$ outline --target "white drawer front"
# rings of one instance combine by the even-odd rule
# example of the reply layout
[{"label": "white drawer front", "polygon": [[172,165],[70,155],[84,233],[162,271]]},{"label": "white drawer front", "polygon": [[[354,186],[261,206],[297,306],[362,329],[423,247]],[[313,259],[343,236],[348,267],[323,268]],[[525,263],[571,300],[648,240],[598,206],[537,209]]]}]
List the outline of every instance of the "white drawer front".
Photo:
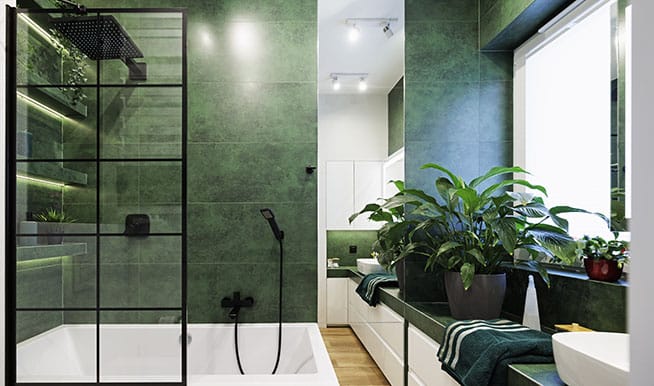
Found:
[{"label": "white drawer front", "polygon": [[408,334],[408,357],[409,367],[426,386],[453,386],[459,384],[441,369],[441,364],[438,360],[436,355],[439,348],[438,344],[425,334],[410,324]]},{"label": "white drawer front", "polygon": [[370,325],[401,359],[403,358],[404,348],[404,323],[402,318],[388,307],[381,304],[377,306],[378,316],[381,321],[370,322]]},{"label": "white drawer front", "polygon": [[349,278],[327,278],[327,325],[346,325],[348,322],[348,300]]},{"label": "white drawer front", "polygon": [[393,386],[403,386],[403,377],[404,369],[403,360],[400,358],[391,350],[386,345],[386,349],[384,353],[383,363],[380,367],[386,377]]},{"label": "white drawer front", "polygon": [[409,370],[408,375],[408,385],[411,386],[425,386],[425,385],[418,377],[413,371]]}]

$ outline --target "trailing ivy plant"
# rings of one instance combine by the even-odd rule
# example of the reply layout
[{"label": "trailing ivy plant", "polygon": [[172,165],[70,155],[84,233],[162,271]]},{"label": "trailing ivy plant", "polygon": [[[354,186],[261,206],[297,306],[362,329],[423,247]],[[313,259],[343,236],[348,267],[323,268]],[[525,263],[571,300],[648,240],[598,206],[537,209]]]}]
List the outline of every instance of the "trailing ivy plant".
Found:
[{"label": "trailing ivy plant", "polygon": [[[76,46],[57,29],[51,28],[50,31],[51,39],[57,53],[61,59],[62,77],[63,85],[58,87],[70,101],[72,105],[83,102],[87,97],[83,90],[79,85],[85,84],[88,80],[86,74],[89,69],[87,58]],[[54,5],[59,8],[68,8],[70,5],[58,0],[53,0]]]},{"label": "trailing ivy plant", "polygon": [[72,105],[83,102],[87,97],[83,90],[79,85],[85,84],[88,80],[86,74],[89,67],[86,56],[71,42],[60,32],[55,29],[51,29],[50,32],[53,38],[53,44],[62,61],[62,70],[63,86],[59,87],[62,92],[68,97]]}]

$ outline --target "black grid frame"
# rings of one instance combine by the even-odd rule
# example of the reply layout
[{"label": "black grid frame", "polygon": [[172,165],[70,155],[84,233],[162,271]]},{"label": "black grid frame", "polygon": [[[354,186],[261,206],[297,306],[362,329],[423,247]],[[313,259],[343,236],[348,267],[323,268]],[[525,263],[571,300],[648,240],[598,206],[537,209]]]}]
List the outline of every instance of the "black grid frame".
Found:
[{"label": "black grid frame", "polygon": [[[89,15],[121,13],[179,13],[182,17],[182,83],[162,84],[101,84],[101,61],[96,61],[97,80],[95,84],[79,85],[85,88],[96,88],[96,157],[89,159],[48,159],[18,160],[16,155],[17,89],[17,17],[18,13],[35,14],[62,14],[70,11],[62,9],[23,9],[6,6],[6,48],[7,52],[6,75],[6,158],[5,235],[6,239],[5,288],[6,303],[5,354],[5,384],[10,385],[24,385],[28,386],[49,385],[60,385],[64,383],[16,383],[16,343],[17,312],[70,311],[82,311],[95,312],[96,342],[96,382],[87,383],[75,383],[75,385],[176,385],[186,385],[188,381],[187,370],[187,344],[181,344],[181,367],[180,382],[138,382],[100,382],[100,313],[104,311],[177,311],[181,313],[181,336],[187,336],[188,313],[187,308],[187,139],[188,135],[187,96],[187,8],[96,8],[87,10]],[[100,307],[100,238],[107,236],[125,236],[120,233],[101,232],[100,211],[101,178],[100,173],[102,165],[111,162],[179,162],[181,166],[181,233],[151,233],[150,237],[165,236],[181,236],[181,307],[144,307],[138,308]],[[17,308],[17,279],[16,236],[40,236],[44,234],[19,234],[15,228],[16,210],[16,165],[23,162],[79,162],[96,163],[96,225],[94,233],[66,233],[67,236],[84,236],[95,237],[96,245],[95,277],[96,293],[95,308],[66,307],[56,308]],[[182,97],[181,150],[181,158],[101,158],[101,88],[132,88],[160,87],[173,88],[181,88]],[[58,87],[63,85],[48,85],[28,84],[20,88]]]}]

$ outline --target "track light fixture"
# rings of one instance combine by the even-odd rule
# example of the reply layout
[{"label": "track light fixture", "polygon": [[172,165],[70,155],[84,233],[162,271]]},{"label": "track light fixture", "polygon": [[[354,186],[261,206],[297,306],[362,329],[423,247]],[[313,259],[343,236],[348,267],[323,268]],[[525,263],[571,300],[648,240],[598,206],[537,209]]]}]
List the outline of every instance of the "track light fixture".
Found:
[{"label": "track light fixture", "polygon": [[334,91],[336,91],[340,90],[341,85],[339,81],[337,76],[331,76],[332,87]]},{"label": "track light fixture", "polygon": [[[332,73],[328,76],[330,76],[333,90],[337,91],[341,89],[341,81],[344,77],[345,79],[350,78],[358,78],[359,82],[358,83],[358,91],[362,92],[366,91],[368,87],[367,82],[368,73]],[[353,82],[346,81],[346,86]]]},{"label": "track light fixture", "polygon": [[382,26],[382,31],[389,40],[394,34],[391,28],[391,22],[397,22],[399,18],[349,18],[345,20],[345,24],[350,27],[349,36],[349,41],[354,42],[359,38],[360,34],[360,25],[371,24],[374,26]]},{"label": "track light fixture", "polygon": [[360,31],[359,27],[355,24],[353,23],[348,34],[349,41],[353,43],[357,41],[359,39],[360,35]]},{"label": "track light fixture", "polygon": [[361,77],[359,81],[358,88],[360,92],[365,92],[367,89],[367,85],[365,77]]},{"label": "track light fixture", "polygon": [[389,40],[394,34],[390,26],[390,23],[386,23],[383,27],[382,30],[385,35]]}]

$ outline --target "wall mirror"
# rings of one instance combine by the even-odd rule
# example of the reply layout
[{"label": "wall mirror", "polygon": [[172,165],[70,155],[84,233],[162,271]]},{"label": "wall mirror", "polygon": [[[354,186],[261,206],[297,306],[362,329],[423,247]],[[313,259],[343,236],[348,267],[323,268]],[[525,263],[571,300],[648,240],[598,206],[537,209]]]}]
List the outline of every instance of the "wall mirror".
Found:
[{"label": "wall mirror", "polygon": [[389,180],[404,180],[404,46],[405,42],[404,0],[318,0],[318,234],[319,322],[329,324],[348,324],[347,315],[329,312],[330,307],[343,293],[334,288],[334,279],[328,279],[327,267],[333,267],[335,261],[341,266],[355,266],[359,258],[371,258],[372,244],[376,239],[380,223],[369,221],[362,216],[350,224],[348,218],[369,203],[395,194],[395,186]]},{"label": "wall mirror", "polygon": [[404,178],[403,148],[404,144],[404,92],[403,88],[404,60],[404,0],[319,0],[319,8],[318,127],[319,165],[321,169],[322,197],[319,201],[325,205],[324,224],[327,230],[374,230],[380,226],[362,218],[349,225],[348,217],[367,203],[394,194],[394,186],[387,181]]}]

